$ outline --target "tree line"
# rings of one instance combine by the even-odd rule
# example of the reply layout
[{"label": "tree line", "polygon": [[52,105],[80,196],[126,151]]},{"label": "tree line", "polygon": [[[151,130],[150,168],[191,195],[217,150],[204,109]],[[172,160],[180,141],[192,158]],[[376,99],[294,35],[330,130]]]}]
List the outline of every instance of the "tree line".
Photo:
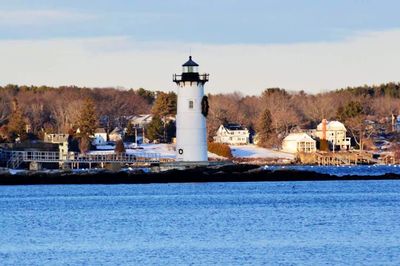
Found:
[{"label": "tree line", "polygon": [[351,87],[314,94],[303,92],[305,91],[292,92],[279,88],[267,88],[259,96],[247,96],[237,92],[226,94],[209,95],[210,111],[208,118],[208,135],[211,139],[220,125],[229,122],[237,122],[247,127],[252,132],[257,133],[258,140],[261,145],[267,147],[279,147],[283,138],[291,132],[295,132],[301,129],[314,129],[324,118],[328,120],[338,120],[344,123],[357,146],[362,146],[362,142],[366,143],[373,135],[378,133],[371,123],[375,123],[390,128],[390,118],[392,114],[396,115],[400,114],[400,83],[387,83],[382,85]]},{"label": "tree line", "polygon": [[[303,92],[291,92],[281,88],[267,88],[260,95],[254,96],[244,95],[238,92],[222,94],[209,94],[208,98],[210,107],[207,120],[207,127],[208,135],[211,141],[219,125],[233,121],[249,128],[251,132],[258,133],[258,138],[260,145],[270,147],[277,147],[288,133],[303,128],[315,128],[324,118],[330,120],[337,119],[345,123],[350,132],[359,145],[362,139],[367,139],[372,135],[368,121],[387,123],[387,118],[400,113],[400,83],[387,83],[382,85],[351,87],[315,94]],[[7,141],[13,140],[20,134],[23,138],[32,137],[41,138],[44,133],[67,133],[72,129],[76,129],[82,121],[81,113],[87,99],[92,101],[96,119],[96,126],[101,125],[110,130],[117,126],[127,126],[124,119],[131,115],[150,113],[154,115],[153,121],[147,128],[148,137],[166,142],[170,141],[175,133],[175,124],[172,118],[176,113],[176,94],[172,92],[155,92],[143,89],[132,89],[126,90],[111,88],[82,88],[74,86],[50,87],[24,86],[8,85],[0,88],[0,136]]]},{"label": "tree line", "polygon": [[67,133],[73,129],[78,128],[82,111],[85,102],[89,99],[93,104],[96,123],[94,126],[103,126],[110,130],[117,126],[121,126],[124,123],[123,118],[130,115],[149,113],[155,100],[155,93],[144,89],[131,90],[125,90],[110,88],[82,88],[74,86],[63,86],[58,88],[43,86],[39,87],[35,86],[26,86],[8,85],[0,88],[0,136],[7,141],[13,141],[19,133],[24,138],[28,137],[33,138],[42,138],[44,133]]}]

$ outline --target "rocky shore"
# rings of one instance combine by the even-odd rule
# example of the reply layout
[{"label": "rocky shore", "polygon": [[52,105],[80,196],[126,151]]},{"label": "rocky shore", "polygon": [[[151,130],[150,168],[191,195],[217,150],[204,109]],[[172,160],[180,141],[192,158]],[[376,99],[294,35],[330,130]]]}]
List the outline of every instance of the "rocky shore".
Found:
[{"label": "rocky shore", "polygon": [[316,181],[339,180],[369,180],[392,179],[400,179],[400,175],[396,174],[388,174],[371,176],[361,175],[353,175],[339,176],[308,171],[288,170],[281,170],[277,171],[267,170],[255,165],[230,165],[221,167],[201,167],[183,170],[170,170],[157,173],[151,172],[146,172],[141,170],[135,171],[128,171],[114,172],[110,171],[82,172],[19,172],[12,174],[8,172],[2,172],[0,175],[0,185],[23,185],[46,184],[137,184],[160,183],[181,183],[204,182],[257,182],[261,181],[265,182],[272,181]]}]

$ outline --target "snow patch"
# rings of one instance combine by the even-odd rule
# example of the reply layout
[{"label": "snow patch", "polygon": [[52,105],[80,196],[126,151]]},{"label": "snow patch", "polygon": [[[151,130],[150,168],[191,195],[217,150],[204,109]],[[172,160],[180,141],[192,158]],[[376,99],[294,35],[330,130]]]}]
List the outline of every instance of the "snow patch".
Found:
[{"label": "snow patch", "polygon": [[[129,149],[131,148],[126,149],[126,153],[135,155],[136,154],[138,155],[142,153],[155,153],[159,154],[161,158],[175,158],[175,145],[171,144],[143,144],[139,146],[143,149]],[[90,154],[110,154],[114,153],[114,152],[113,148],[112,150],[99,150],[91,151]]]},{"label": "snow patch", "polygon": [[222,156],[220,156],[214,153],[208,151],[208,158],[215,159],[223,160],[227,160],[227,158]]},{"label": "snow patch", "polygon": [[[233,156],[237,158],[263,158],[282,159],[286,159],[290,160],[294,159],[294,155],[289,153],[281,152],[256,146],[257,145],[248,145],[230,146]],[[175,144],[143,144],[138,146],[143,149],[126,149],[126,154],[139,154],[144,152],[149,153],[159,153],[161,158],[168,158],[173,159],[176,157],[175,150]],[[113,150],[99,150],[95,151],[91,151],[90,154],[104,154],[113,153]],[[223,160],[227,158],[215,154],[208,151],[208,157],[214,159],[219,159]]]},{"label": "snow patch", "polygon": [[232,153],[233,156],[239,158],[265,158],[282,159],[286,159],[290,160],[294,159],[295,156],[292,154],[277,151],[256,146],[256,145],[249,144],[249,145],[234,146],[230,146]]}]

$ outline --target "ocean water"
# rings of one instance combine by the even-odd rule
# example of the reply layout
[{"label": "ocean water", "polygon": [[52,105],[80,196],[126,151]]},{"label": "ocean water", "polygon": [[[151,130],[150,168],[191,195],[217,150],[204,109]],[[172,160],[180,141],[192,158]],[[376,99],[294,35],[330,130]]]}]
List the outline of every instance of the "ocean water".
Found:
[{"label": "ocean water", "polygon": [[106,185],[54,185],[32,186],[0,186],[0,265],[228,265],[355,265],[400,265],[400,181],[328,181],[319,182],[200,183],[194,184]]}]

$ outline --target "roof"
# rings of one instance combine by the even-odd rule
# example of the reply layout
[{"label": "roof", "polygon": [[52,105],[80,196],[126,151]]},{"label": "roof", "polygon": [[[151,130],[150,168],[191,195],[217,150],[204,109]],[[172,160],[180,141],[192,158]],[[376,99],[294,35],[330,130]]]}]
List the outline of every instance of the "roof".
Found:
[{"label": "roof", "polygon": [[103,128],[96,128],[95,133],[106,133],[106,130]]},{"label": "roof", "polygon": [[222,125],[227,129],[231,131],[240,130],[246,130],[246,128],[239,124],[231,123],[226,124]]},{"label": "roof", "polygon": [[189,56],[189,60],[185,63],[181,66],[200,66],[198,64],[193,61],[191,56]]},{"label": "roof", "polygon": [[138,124],[145,123],[149,123],[152,119],[153,115],[149,114],[139,114],[141,115],[136,115],[130,118],[131,123]]},{"label": "roof", "polygon": [[[342,130],[347,131],[343,123],[342,123],[338,121],[331,121],[327,122],[327,130]],[[322,123],[321,123],[317,126],[317,130],[322,130]]]},{"label": "roof", "polygon": [[124,131],[120,128],[118,127],[116,127],[111,131],[110,135],[113,134],[120,134]]},{"label": "roof", "polygon": [[315,142],[315,140],[311,138],[308,134],[304,133],[290,133],[286,138],[285,136],[284,141],[288,141],[303,142],[307,141],[308,142]]}]

